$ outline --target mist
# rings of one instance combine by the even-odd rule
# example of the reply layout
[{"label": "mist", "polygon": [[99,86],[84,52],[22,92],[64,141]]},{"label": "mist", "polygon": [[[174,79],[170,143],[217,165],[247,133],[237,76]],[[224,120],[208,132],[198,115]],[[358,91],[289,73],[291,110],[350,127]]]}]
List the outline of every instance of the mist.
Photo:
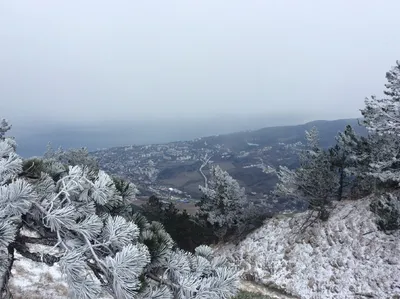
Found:
[{"label": "mist", "polygon": [[400,2],[393,0],[381,2],[369,0],[339,1],[209,1],[193,2],[183,1],[153,2],[120,1],[112,3],[107,1],[1,1],[0,6],[0,117],[5,117],[14,125],[12,133],[19,139],[21,154],[39,154],[48,141],[67,147],[86,146],[91,149],[132,143],[136,144],[172,141],[275,125],[294,124],[316,119],[358,118],[366,96],[382,93],[386,72],[395,62],[400,52],[400,40],[394,37],[398,36]]}]

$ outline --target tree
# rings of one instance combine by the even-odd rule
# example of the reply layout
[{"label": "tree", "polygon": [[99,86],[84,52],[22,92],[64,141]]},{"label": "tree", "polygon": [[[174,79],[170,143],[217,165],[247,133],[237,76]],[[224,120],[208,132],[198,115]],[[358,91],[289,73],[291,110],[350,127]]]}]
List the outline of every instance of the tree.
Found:
[{"label": "tree", "polygon": [[[377,192],[377,185],[386,191],[393,188],[398,189],[400,184],[400,142],[399,138],[400,134],[400,62],[396,60],[396,65],[391,68],[386,74],[387,83],[385,84],[384,97],[380,98],[373,96],[365,100],[365,108],[360,111],[364,117],[363,125],[366,127],[370,134],[368,139],[369,143],[369,152],[368,167],[366,174],[374,179],[374,191]],[[377,214],[379,228],[385,230],[392,230],[400,228],[400,201],[398,196],[398,192],[384,194],[380,197],[376,196],[374,201],[371,204],[372,211]]]},{"label": "tree", "polygon": [[400,181],[399,174],[400,176],[400,162],[399,158],[400,144],[400,140],[392,135],[388,134],[372,134],[368,136],[365,148],[364,159],[359,162],[359,172],[369,179],[373,182],[374,192],[378,191],[380,189],[390,187],[395,187],[399,185]]},{"label": "tree", "polygon": [[227,231],[237,226],[243,219],[243,210],[247,200],[244,188],[241,188],[238,182],[231,177],[226,171],[223,171],[218,165],[211,168],[210,174],[210,178],[208,181],[207,187],[199,186],[200,189],[203,195],[200,201],[197,205],[200,208],[198,214],[199,218],[203,218],[215,228],[216,235],[221,238],[226,235]]},{"label": "tree", "polygon": [[[29,207],[29,200],[33,198],[33,190],[25,181],[14,178],[22,169],[22,160],[15,154],[15,149],[8,141],[5,134],[11,127],[4,118],[0,124],[0,298],[4,297],[11,297],[7,285],[13,263],[13,251],[10,244],[13,241],[18,227],[21,223],[19,216],[23,213],[28,211]],[[13,203],[19,203],[14,206]],[[4,202],[7,201],[7,206]]]},{"label": "tree", "polygon": [[[199,246],[193,254],[174,249],[174,243],[161,224],[154,222],[150,223],[143,217],[125,210],[119,215],[111,215],[106,210],[97,208],[111,203],[115,206],[124,205],[122,189],[118,189],[114,180],[103,171],[95,172],[86,167],[70,166],[56,179],[43,171],[38,179],[30,179],[17,176],[22,170],[22,160],[14,153],[14,148],[3,139],[0,143],[0,279],[1,297],[11,298],[7,288],[7,283],[15,250],[27,258],[51,265],[58,262],[70,289],[70,298],[98,298],[101,292],[106,291],[114,298],[229,298],[236,293],[239,278],[237,269],[227,261],[219,257],[214,257],[212,249],[206,246]],[[42,244],[50,247],[46,252],[32,252],[26,243]],[[36,237],[23,235],[24,229],[36,232]],[[52,165],[50,169],[64,167]],[[62,164],[56,160],[52,164]]]},{"label": "tree", "polygon": [[385,85],[386,89],[384,92],[385,98],[379,98],[373,95],[371,98],[366,98],[365,103],[365,108],[361,110],[364,119],[363,123],[370,133],[382,135],[383,134],[388,134],[398,136],[400,135],[400,63],[398,60],[395,65],[391,70],[386,73],[386,78],[388,82]]},{"label": "tree", "polygon": [[338,177],[332,167],[329,154],[319,146],[319,136],[318,131],[314,126],[310,131],[306,131],[306,136],[308,149],[302,151],[299,155],[300,167],[294,170],[289,169],[281,166],[278,172],[279,182],[274,193],[281,196],[287,197],[306,202],[310,210],[317,212],[319,218],[323,219],[327,219],[329,213],[327,208],[336,193],[338,186]]},{"label": "tree", "polygon": [[330,159],[332,167],[336,171],[339,178],[337,196],[338,201],[342,200],[344,196],[348,196],[350,192],[349,187],[355,184],[356,180],[360,178],[361,170],[360,166],[365,165],[363,162],[368,157],[365,157],[365,150],[367,149],[364,138],[358,136],[350,125],[347,125],[343,132],[339,132],[335,139],[337,144],[329,149]]},{"label": "tree", "polygon": [[93,170],[99,170],[99,165],[97,161],[94,157],[90,155],[86,147],[73,149],[65,150],[60,147],[56,150],[53,149],[49,143],[47,149],[43,157],[46,161],[56,161],[66,165],[77,166],[86,166]]},{"label": "tree", "polygon": [[201,225],[196,217],[188,214],[185,210],[181,212],[175,206],[172,202],[165,204],[156,196],[151,196],[145,205],[143,205],[141,213],[149,220],[157,221],[163,224],[166,230],[171,236],[179,248],[192,252],[194,252],[196,247],[202,244],[212,244],[216,239],[213,231],[213,227],[209,225]]},{"label": "tree", "polygon": [[394,231],[400,229],[400,202],[398,193],[386,193],[377,198],[371,202],[370,207],[373,212],[377,215],[377,220],[378,228],[384,231]]},{"label": "tree", "polygon": [[381,98],[373,96],[365,100],[365,108],[361,110],[364,119],[363,124],[368,130],[372,138],[375,154],[370,164],[369,174],[382,182],[391,182],[400,183],[400,140],[396,137],[400,136],[400,63],[398,60],[395,65],[391,70],[386,73],[386,78],[388,82],[385,85],[386,89],[384,92],[385,97]]},{"label": "tree", "polygon": [[16,147],[16,143],[14,139],[15,138],[7,137],[5,135],[5,133],[10,130],[12,126],[9,123],[6,119],[2,118],[0,122],[0,141],[5,141],[8,145],[12,147],[15,152]]},{"label": "tree", "polygon": [[11,126],[6,119],[2,118],[4,119],[1,119],[0,124],[0,139],[4,139],[5,133],[11,129]]}]

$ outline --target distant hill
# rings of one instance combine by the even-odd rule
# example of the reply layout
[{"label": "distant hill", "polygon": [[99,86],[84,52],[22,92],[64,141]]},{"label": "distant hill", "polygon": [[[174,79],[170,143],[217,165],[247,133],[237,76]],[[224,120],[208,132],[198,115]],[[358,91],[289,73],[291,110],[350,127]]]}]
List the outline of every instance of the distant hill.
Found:
[{"label": "distant hill", "polygon": [[[200,167],[205,159],[211,158],[210,162],[219,165],[226,170],[245,187],[250,197],[259,198],[270,191],[275,185],[277,181],[275,170],[280,165],[291,167],[297,167],[297,152],[304,147],[305,130],[310,130],[314,125],[319,129],[321,145],[327,147],[334,144],[337,133],[344,130],[346,125],[352,125],[358,134],[366,135],[365,129],[358,125],[357,119],[341,119],[332,121],[319,120],[300,125],[271,127],[255,130],[199,138],[188,141],[181,141],[163,144],[117,147],[93,152],[94,156],[99,160],[101,167],[111,173],[125,177],[136,183],[140,188],[144,195],[157,194],[164,197],[186,198],[191,197],[196,199],[200,197],[198,186],[204,183],[203,178],[200,172]],[[207,165],[202,171],[207,175],[209,170]]]},{"label": "distant hill", "polygon": [[334,142],[335,137],[339,131],[343,131],[346,125],[351,125],[358,134],[365,135],[366,133],[365,128],[359,125],[357,119],[340,119],[331,121],[321,120],[317,120],[300,125],[268,127],[257,130],[248,131],[202,138],[205,141],[210,144],[223,144],[232,150],[243,150],[249,147],[248,143],[252,143],[264,146],[280,143],[294,143],[304,141],[305,131],[310,130],[313,126],[317,127],[320,133],[320,141],[322,146],[325,147],[331,146]]},{"label": "distant hill", "polygon": [[88,122],[73,121],[66,123],[52,122],[44,123],[39,121],[34,123],[13,123],[12,135],[16,137],[18,144],[17,152],[24,157],[39,156],[44,153],[49,142],[56,148],[60,146],[66,149],[73,148],[85,147],[92,151],[107,148],[134,144],[138,145],[166,143],[179,140],[190,140],[195,138],[217,134],[228,133],[282,124],[293,124],[300,123],[309,118],[303,115],[249,115],[247,116],[215,116],[207,118],[189,119],[184,117],[167,119],[151,118],[139,120],[123,120]]}]

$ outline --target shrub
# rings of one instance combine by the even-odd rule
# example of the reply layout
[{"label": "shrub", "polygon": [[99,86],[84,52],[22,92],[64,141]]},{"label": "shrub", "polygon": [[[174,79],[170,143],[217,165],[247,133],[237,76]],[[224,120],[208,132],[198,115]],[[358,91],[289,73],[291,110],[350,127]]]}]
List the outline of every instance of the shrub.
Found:
[{"label": "shrub", "polygon": [[387,231],[391,231],[400,229],[400,201],[398,196],[392,193],[388,193],[383,195],[377,200],[371,203],[371,210],[378,216],[377,223],[380,230]]}]

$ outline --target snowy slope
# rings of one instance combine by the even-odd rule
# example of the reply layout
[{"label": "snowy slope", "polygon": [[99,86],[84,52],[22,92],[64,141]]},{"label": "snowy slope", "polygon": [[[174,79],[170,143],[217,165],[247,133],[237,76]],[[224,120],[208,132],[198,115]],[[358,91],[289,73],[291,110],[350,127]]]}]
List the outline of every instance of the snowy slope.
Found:
[{"label": "snowy slope", "polygon": [[63,280],[58,266],[50,267],[42,263],[37,263],[25,258],[16,253],[15,258],[14,266],[12,270],[12,276],[10,280],[10,287],[15,299],[21,298],[42,299],[52,298],[57,299],[67,298],[68,290],[67,284]]},{"label": "snowy slope", "polygon": [[[61,272],[57,263],[52,266],[51,267],[43,263],[38,263],[25,258],[18,254],[16,254],[11,278],[9,284],[11,291],[15,299],[64,299],[68,298],[68,287],[64,279],[61,274]],[[111,299],[111,297],[104,294],[105,295],[98,298],[100,299]]]},{"label": "snowy slope", "polygon": [[[14,299],[64,299],[68,298],[68,286],[64,278],[61,273],[58,263],[56,263],[52,266],[49,266],[44,263],[36,262],[26,258],[16,252],[14,255],[15,258],[11,272],[9,286]],[[58,255],[59,251],[51,247],[38,244],[28,244],[28,249],[32,252],[45,253]],[[36,232],[23,229],[21,231],[22,235],[33,237],[40,237]],[[104,293],[104,296],[100,296],[99,299],[110,299],[112,298]]]},{"label": "snowy slope", "polygon": [[[302,235],[298,235],[298,229],[306,218],[306,214],[298,214],[294,216],[281,216],[268,220],[263,227],[251,234],[237,246],[228,245],[219,249],[220,253],[229,257],[244,269],[243,278],[253,278],[257,284],[244,283],[242,287],[251,291],[257,291],[268,295],[272,298],[382,298],[396,298],[395,295],[400,295],[400,233],[389,235],[377,230],[374,214],[369,211],[370,199],[356,201],[347,201],[339,203],[328,222],[320,223],[309,228]],[[60,273],[58,266],[49,267],[43,264],[33,262],[17,255],[10,282],[10,286],[15,299],[22,298],[41,299],[52,298],[56,299],[67,298],[68,288]]]},{"label": "snowy slope", "polygon": [[231,258],[244,269],[244,277],[253,279],[257,282],[267,286],[272,290],[279,290],[297,298],[397,298],[396,295],[400,295],[400,234],[389,235],[377,230],[374,214],[369,211],[370,198],[357,201],[347,201],[338,203],[329,220],[324,223],[319,223],[307,229],[303,234],[299,234],[299,228],[307,217],[305,213],[289,216],[281,216],[268,220],[263,227],[250,235],[237,246],[226,246],[220,249],[221,253]]}]

